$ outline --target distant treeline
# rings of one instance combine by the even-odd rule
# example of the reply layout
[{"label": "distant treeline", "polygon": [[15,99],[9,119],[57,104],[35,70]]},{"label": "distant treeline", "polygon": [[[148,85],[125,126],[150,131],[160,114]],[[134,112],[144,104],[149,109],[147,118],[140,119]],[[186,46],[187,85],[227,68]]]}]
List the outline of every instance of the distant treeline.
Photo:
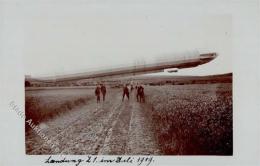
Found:
[{"label": "distant treeline", "polygon": [[217,75],[203,76],[199,76],[193,77],[195,76],[181,77],[176,78],[168,79],[170,78],[164,79],[159,80],[161,81],[153,82],[149,83],[149,85],[169,85],[169,84],[173,85],[177,85],[194,84],[204,84],[221,83],[232,83],[232,73],[227,73],[229,74]]},{"label": "distant treeline", "polygon": [[[127,80],[134,82],[137,82],[141,84],[150,85],[152,86],[157,85],[176,85],[195,84],[199,84],[220,83],[232,83],[232,73],[228,73],[226,74],[215,75],[203,76],[140,76],[129,78],[115,79],[107,80],[103,80],[103,84],[104,83],[109,86],[114,87],[119,87],[122,85],[122,81],[127,83]],[[34,82],[26,80],[25,81],[25,87],[59,87],[80,86],[95,86],[96,82],[96,81],[91,80],[81,81],[75,82],[77,81],[57,82],[50,83]]]}]

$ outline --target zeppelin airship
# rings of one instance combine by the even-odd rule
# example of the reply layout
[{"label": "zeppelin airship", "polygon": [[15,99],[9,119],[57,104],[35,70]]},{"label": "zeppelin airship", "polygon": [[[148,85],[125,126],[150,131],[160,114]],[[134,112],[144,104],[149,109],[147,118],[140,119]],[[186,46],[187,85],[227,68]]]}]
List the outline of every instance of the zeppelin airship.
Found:
[{"label": "zeppelin airship", "polygon": [[162,60],[157,61],[153,63],[148,63],[138,64],[121,67],[116,67],[93,71],[88,71],[80,73],[71,74],[63,75],[58,75],[47,77],[38,77],[36,78],[28,76],[25,79],[26,82],[36,82],[51,83],[60,82],[73,81],[89,79],[103,79],[119,77],[130,76],[134,76],[142,74],[155,73],[162,72],[168,69],[169,69],[170,72],[176,72],[180,69],[197,67],[197,66],[205,64],[213,60],[217,57],[217,53],[213,52],[208,53],[204,53],[202,54],[198,52],[191,54],[187,56],[183,55],[177,59],[173,57],[174,58],[169,58]]}]

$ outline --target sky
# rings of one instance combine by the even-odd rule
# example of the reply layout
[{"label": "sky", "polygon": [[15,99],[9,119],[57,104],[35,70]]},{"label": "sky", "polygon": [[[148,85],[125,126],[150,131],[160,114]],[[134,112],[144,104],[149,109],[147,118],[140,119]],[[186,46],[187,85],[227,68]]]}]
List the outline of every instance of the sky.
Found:
[{"label": "sky", "polygon": [[182,8],[171,2],[165,3],[113,3],[109,4],[104,1],[101,3],[77,1],[79,3],[58,3],[61,1],[53,1],[57,3],[31,3],[24,6],[22,13],[22,23],[24,43],[23,48],[25,74],[35,76],[46,76],[75,73],[96,69],[127,64],[142,61],[154,60],[165,55],[170,55],[175,56],[179,52],[187,52],[197,50],[203,53],[210,52],[217,52],[219,56],[213,61],[209,63],[195,68],[179,70],[179,73],[171,73],[171,75],[202,75],[219,74],[232,72],[232,19],[230,15],[221,14],[205,14],[198,12],[187,12],[193,8]]}]

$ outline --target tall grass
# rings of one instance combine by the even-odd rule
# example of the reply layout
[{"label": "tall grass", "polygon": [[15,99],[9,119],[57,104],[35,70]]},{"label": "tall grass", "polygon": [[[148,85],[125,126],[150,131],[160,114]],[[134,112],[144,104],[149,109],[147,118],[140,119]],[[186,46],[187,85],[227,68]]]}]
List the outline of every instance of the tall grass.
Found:
[{"label": "tall grass", "polygon": [[146,92],[148,101],[152,106],[151,115],[152,113],[152,119],[155,125],[157,139],[162,151],[166,154],[187,155],[232,155],[233,151],[233,137],[232,114],[232,84],[219,84],[217,87],[213,85],[200,85],[166,86],[150,87],[146,89]]},{"label": "tall grass", "polygon": [[81,94],[77,95],[73,94],[69,95],[70,94],[62,95],[58,95],[51,93],[50,94],[44,95],[39,94],[33,95],[26,95],[25,107],[26,119],[32,119],[35,124],[37,124],[41,122],[56,116],[62,114],[67,111],[72,110],[74,107],[86,104],[89,99],[93,98],[91,95],[87,94],[83,95]]}]

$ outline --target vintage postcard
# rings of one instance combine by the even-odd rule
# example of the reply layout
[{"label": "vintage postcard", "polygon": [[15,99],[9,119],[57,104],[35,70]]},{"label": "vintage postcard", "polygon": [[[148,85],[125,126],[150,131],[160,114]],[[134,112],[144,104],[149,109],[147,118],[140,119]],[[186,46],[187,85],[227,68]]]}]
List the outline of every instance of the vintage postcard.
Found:
[{"label": "vintage postcard", "polygon": [[[1,5],[3,12],[3,27],[0,31],[3,35],[3,71],[4,77],[3,91],[8,93],[4,100],[6,111],[2,117],[4,133],[8,133],[2,142],[4,149],[1,161],[4,166],[18,165],[136,165],[140,166],[159,165],[236,165],[259,164],[259,129],[256,122],[259,106],[254,102],[259,94],[259,88],[252,89],[259,83],[259,72],[252,76],[249,70],[256,70],[257,66],[256,61],[259,50],[256,46],[259,41],[259,23],[253,22],[259,19],[259,2],[253,0],[249,2],[237,1],[217,1],[209,2],[202,0],[178,1],[94,1],[90,0],[62,1],[57,0],[33,1],[4,1]],[[244,109],[246,104],[250,104],[251,114]],[[252,59],[251,66],[242,65]],[[240,47],[243,41],[249,44]],[[254,85],[245,87],[247,82]],[[14,140],[19,143],[11,145]],[[249,32],[246,37],[243,32]],[[253,154],[247,154],[252,149]],[[236,10],[231,7],[236,6]]]}]

